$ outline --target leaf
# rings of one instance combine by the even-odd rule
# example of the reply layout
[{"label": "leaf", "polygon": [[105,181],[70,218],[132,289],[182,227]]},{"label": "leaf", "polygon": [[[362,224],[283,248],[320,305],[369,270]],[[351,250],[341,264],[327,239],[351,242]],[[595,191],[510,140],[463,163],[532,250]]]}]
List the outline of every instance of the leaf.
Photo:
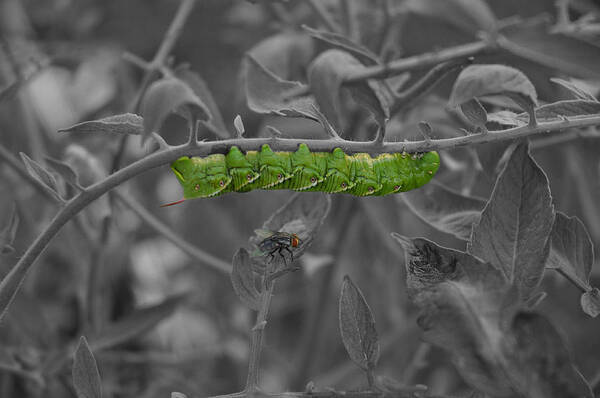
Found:
[{"label": "leaf", "polygon": [[171,392],[171,398],[186,398],[188,397],[184,394],[179,392]]},{"label": "leaf", "polygon": [[575,99],[579,99],[589,101],[597,101],[594,95],[579,87],[575,84],[569,81],[564,80],[559,78],[550,78],[550,82],[551,81],[561,86],[569,91],[575,98]]},{"label": "leaf", "polygon": [[[572,117],[594,115],[600,114],[600,102],[583,100],[565,100],[543,105],[535,109],[536,119],[544,122],[556,120],[566,117]],[[519,120],[527,120],[528,116],[523,114],[518,115]]]},{"label": "leaf", "polygon": [[589,286],[589,278],[594,259],[593,245],[590,237],[583,223],[576,217],[569,217],[561,212],[557,212],[551,235],[551,249],[546,263],[546,267],[556,269],[565,274],[571,279],[579,281],[582,286]]},{"label": "leaf", "polygon": [[15,238],[19,223],[20,219],[17,210],[16,205],[13,205],[9,220],[2,230],[0,230],[0,254],[9,254],[14,251],[13,244]]},{"label": "leaf", "polygon": [[215,101],[209,88],[199,74],[189,69],[189,65],[182,65],[175,69],[174,74],[178,78],[187,84],[206,107],[210,115],[210,120],[203,124],[212,132],[220,138],[229,138],[230,135],[227,129],[220,111]]},{"label": "leaf", "polygon": [[485,200],[483,199],[463,195],[437,182],[433,181],[419,189],[406,192],[400,196],[409,209],[422,220],[433,227],[443,232],[451,234],[462,240],[468,240],[470,236],[473,224],[479,220],[480,214],[485,205]]},{"label": "leaf", "polygon": [[57,182],[54,176],[44,168],[38,163],[30,158],[24,153],[20,152],[20,155],[23,161],[28,172],[33,178],[37,180],[44,189],[58,200],[62,202],[63,200],[59,194],[58,189]]},{"label": "leaf", "polygon": [[381,63],[377,55],[367,48],[358,43],[354,42],[344,35],[338,33],[314,29],[304,25],[301,27],[313,37],[326,43],[332,46],[346,51],[352,54],[356,57],[360,59],[360,61],[367,65],[373,65]]},{"label": "leaf", "polygon": [[242,120],[240,115],[238,113],[234,119],[234,126],[237,132],[238,136],[239,137],[243,137],[243,136],[245,132],[245,128]]},{"label": "leaf", "polygon": [[573,364],[570,355],[563,339],[552,324],[544,316],[534,313],[521,312],[514,317],[510,329],[511,339],[505,339],[504,348],[511,360],[511,366],[506,366],[507,373],[516,389],[529,398],[593,398],[593,394],[588,384]]},{"label": "leaf", "polygon": [[98,369],[94,356],[84,336],[81,336],[79,344],[75,353],[72,375],[75,390],[78,398],[101,398],[102,396],[100,375]]},{"label": "leaf", "polygon": [[507,110],[503,110],[498,112],[488,113],[487,118],[489,123],[495,123],[501,126],[515,127],[527,125],[527,120],[520,119],[516,113]]},{"label": "leaf", "polygon": [[82,133],[95,133],[99,132],[104,133],[139,135],[143,133],[143,118],[138,115],[130,113],[123,114],[111,116],[97,120],[79,123],[67,128],[58,130],[59,132]]},{"label": "leaf", "polygon": [[[347,75],[365,70],[365,66],[349,53],[339,50],[329,50],[320,54],[310,65],[308,71],[308,78],[310,87],[316,99],[320,109],[331,123],[335,130],[342,131],[341,87]],[[346,86],[357,102],[368,108],[379,125],[383,126],[389,117],[389,105],[391,101],[386,90],[379,81],[371,79],[364,82],[353,83]]]},{"label": "leaf", "polygon": [[313,57],[314,49],[314,44],[312,39],[301,32],[285,31],[268,37],[258,43],[248,51],[248,55],[255,60],[267,70],[273,74],[280,77],[285,80],[296,79],[304,75],[305,67]]},{"label": "leaf", "polygon": [[158,324],[172,315],[186,299],[186,295],[176,295],[165,299],[161,303],[143,308],[137,309],[124,318],[106,326],[102,331],[90,338],[90,344],[95,351],[111,348],[135,338],[147,332],[153,328]]},{"label": "leaf", "polygon": [[316,116],[313,111],[314,103],[312,99],[308,97],[304,97],[288,99],[287,96],[290,92],[304,86],[300,83],[283,80],[267,69],[252,57],[248,54],[243,62],[246,84],[246,95],[248,107],[253,111],[262,114],[270,114],[278,116],[297,117],[303,117],[318,121]]},{"label": "leaf", "polygon": [[598,288],[594,288],[582,294],[580,301],[583,311],[590,316],[596,318],[600,313],[600,291]]},{"label": "leaf", "polygon": [[487,112],[481,104],[475,97],[470,100],[465,102],[460,105],[461,112],[472,125],[479,128],[485,128],[488,119],[487,116]]},{"label": "leaf", "polygon": [[49,166],[58,174],[70,185],[74,187],[80,187],[77,174],[69,164],[56,159],[50,157],[46,157],[45,159]]},{"label": "leaf", "polygon": [[560,33],[551,33],[552,25],[545,18],[535,18],[506,26],[501,31],[501,39],[497,41],[500,47],[518,56],[555,69],[576,77],[598,79],[600,75],[598,67],[600,63],[600,52],[596,46],[585,41]]},{"label": "leaf", "polygon": [[378,337],[372,312],[359,288],[354,284],[348,276],[345,276],[342,285],[339,303],[339,326],[343,343],[352,361],[364,370],[373,369],[379,356],[379,346]]},{"label": "leaf", "polygon": [[441,19],[462,30],[474,34],[479,31],[494,32],[497,30],[497,24],[495,16],[485,1],[479,0],[410,0],[406,3],[409,10],[415,13],[429,16]]},{"label": "leaf", "polygon": [[249,254],[244,248],[240,248],[235,254],[233,258],[233,267],[231,275],[231,280],[234,290],[242,302],[250,308],[256,311],[260,310],[260,294],[255,285],[255,279]]},{"label": "leaf", "polygon": [[168,115],[178,110],[184,109],[186,111],[187,119],[191,121],[196,120],[210,121],[211,117],[210,112],[207,107],[202,101],[194,92],[190,86],[181,80],[173,77],[169,77],[157,81],[150,85],[144,96],[142,104],[143,126],[143,132],[142,137],[143,143],[154,132],[158,132]]},{"label": "leaf", "polygon": [[442,247],[422,238],[408,238],[393,233],[392,236],[404,247],[406,254],[407,284],[409,297],[420,309],[418,324],[424,331],[423,339],[428,342],[449,352],[456,367],[466,382],[493,397],[512,396],[512,390],[500,366],[502,355],[502,319],[510,316],[512,309],[507,303],[511,301],[511,293],[508,281],[500,270],[466,253]]},{"label": "leaf", "polygon": [[[311,193],[307,192],[294,194],[289,201],[276,211],[272,215],[263,225],[260,229],[274,231],[280,231],[297,234],[301,240],[301,245],[293,249],[294,259],[298,259],[306,250],[311,245],[328,213],[331,206],[331,200],[328,195],[321,193]],[[252,236],[249,242],[252,246],[255,246],[263,239],[257,236]]]},{"label": "leaf", "polygon": [[497,180],[491,196],[482,213],[479,223],[474,227],[468,247],[468,252],[491,263],[495,267],[503,271],[505,275],[515,286],[523,299],[527,299],[540,282],[548,254],[549,238],[554,220],[554,210],[547,178],[544,173],[530,156],[527,143],[521,143],[514,149],[508,162]]},{"label": "leaf", "polygon": [[515,68],[496,64],[488,65],[471,65],[464,69],[459,75],[453,87],[449,103],[453,109],[464,103],[476,97],[501,94],[509,96],[513,100],[518,101],[518,106],[523,106],[521,98],[529,105],[523,109],[529,112],[529,108],[533,108],[537,103],[537,94],[534,86],[524,74]]}]

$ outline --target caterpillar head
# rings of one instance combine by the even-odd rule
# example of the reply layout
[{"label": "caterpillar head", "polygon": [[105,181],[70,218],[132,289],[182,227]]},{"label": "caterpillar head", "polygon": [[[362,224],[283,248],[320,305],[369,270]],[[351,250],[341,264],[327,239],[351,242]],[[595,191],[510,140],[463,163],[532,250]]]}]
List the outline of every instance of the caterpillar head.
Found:
[{"label": "caterpillar head", "polygon": [[206,158],[193,158],[183,157],[172,163],[171,167],[179,180],[184,190],[184,199],[213,197],[225,190],[231,184],[231,178],[227,172],[224,156],[217,153]]}]

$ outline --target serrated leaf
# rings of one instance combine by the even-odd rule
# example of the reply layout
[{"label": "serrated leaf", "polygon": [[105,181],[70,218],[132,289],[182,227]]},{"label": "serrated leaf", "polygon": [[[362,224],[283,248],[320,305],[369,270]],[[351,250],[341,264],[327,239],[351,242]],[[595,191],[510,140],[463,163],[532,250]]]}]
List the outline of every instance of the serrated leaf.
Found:
[{"label": "serrated leaf", "polygon": [[523,299],[527,299],[537,286],[542,276],[549,249],[549,239],[554,219],[554,210],[547,177],[530,156],[527,143],[521,143],[514,149],[508,162],[497,180],[491,196],[482,213],[479,223],[474,227],[468,247],[468,252],[489,262],[495,267],[503,271],[506,276],[515,286]]},{"label": "serrated leaf", "polygon": [[[349,53],[339,50],[329,50],[320,54],[310,65],[308,71],[308,77],[310,88],[316,99],[320,109],[337,131],[342,131],[342,118],[341,95],[342,84],[347,75],[365,70],[365,66]],[[383,126],[390,115],[389,108],[391,101],[384,86],[377,80],[370,79],[365,82],[352,83],[347,85],[348,90],[354,98],[371,112],[379,125]]]},{"label": "serrated leaf", "polygon": [[338,33],[314,29],[304,25],[301,27],[313,37],[335,47],[349,52],[358,58],[367,65],[374,65],[380,63],[379,57],[369,49],[351,40],[346,36]]},{"label": "serrated leaf", "polygon": [[571,82],[558,78],[550,78],[550,82],[551,81],[563,87],[569,91],[575,98],[575,99],[579,99],[589,101],[597,101],[594,95],[593,95],[582,88]]},{"label": "serrated leaf", "polygon": [[424,340],[449,352],[457,368],[467,383],[494,397],[510,396],[511,388],[499,364],[502,357],[503,317],[509,317],[513,309],[507,303],[511,301],[510,285],[500,270],[466,253],[442,247],[423,238],[409,238],[396,234],[391,235],[404,247],[406,254],[407,286],[409,297],[421,309],[417,322],[424,332],[423,336]]},{"label": "serrated leaf", "polygon": [[557,212],[551,236],[551,249],[546,263],[546,267],[556,269],[567,275],[571,279],[580,281],[581,285],[589,286],[589,277],[594,260],[593,244],[589,235],[583,223],[576,217],[570,217],[561,212]]},{"label": "serrated leaf", "polygon": [[247,55],[243,62],[243,66],[245,74],[246,88],[246,95],[248,107],[253,111],[262,114],[270,114],[278,116],[297,117],[302,117],[311,119],[316,121],[318,120],[314,112],[314,101],[308,97],[301,97],[288,99],[287,96],[290,92],[304,86],[301,83],[284,80],[277,76],[266,68],[250,55]]},{"label": "serrated leaf", "polygon": [[504,340],[504,350],[511,361],[510,366],[505,367],[509,378],[516,390],[521,392],[522,396],[530,398],[593,398],[594,396],[589,385],[572,363],[571,356],[562,337],[551,323],[543,316],[535,313],[521,312],[513,318],[509,331],[512,338]]},{"label": "serrated leaf", "polygon": [[85,133],[95,133],[99,132],[104,133],[125,134],[132,135],[140,135],[143,131],[143,118],[138,115],[130,113],[126,113],[124,114],[116,115],[96,120],[79,123],[67,128],[58,130],[60,132]]},{"label": "serrated leaf", "polygon": [[78,398],[102,398],[101,380],[96,361],[86,339],[82,335],[79,344],[75,353],[72,375],[74,387]]},{"label": "serrated leaf", "polygon": [[459,105],[462,113],[470,123],[475,126],[480,128],[484,128],[488,120],[487,116],[487,112],[481,104],[476,98],[472,98],[472,99]]},{"label": "serrated leaf", "polygon": [[468,240],[470,236],[473,224],[479,220],[480,214],[486,203],[484,199],[463,195],[437,182],[433,181],[419,189],[403,193],[400,197],[413,213],[426,223],[439,230],[453,235],[462,240]]},{"label": "serrated leaf", "polygon": [[14,204],[8,221],[2,230],[0,230],[0,254],[8,254],[14,251],[13,244],[15,238],[19,223],[19,218],[16,206]]},{"label": "serrated leaf", "polygon": [[582,294],[580,301],[581,306],[584,312],[590,316],[596,318],[600,313],[600,290],[597,288],[592,288],[591,290],[586,292]]},{"label": "serrated leaf", "polygon": [[44,189],[58,200],[63,201],[61,197],[58,192],[57,182],[54,176],[38,163],[30,158],[24,153],[20,152],[20,155],[25,165],[28,172],[31,176],[37,180]]},{"label": "serrated leaf", "polygon": [[[464,69],[459,75],[453,87],[449,103],[453,109],[473,98],[489,95],[496,95],[500,94],[508,96],[515,101],[519,101],[518,105],[524,107],[525,112],[537,105],[537,94],[534,86],[522,72],[514,68],[502,65],[494,64],[488,65],[471,65]],[[525,102],[525,107],[522,102]]]},{"label": "serrated leaf", "polygon": [[471,33],[476,33],[479,31],[494,32],[497,28],[497,24],[495,16],[485,1],[481,0],[409,0],[406,7],[412,12],[441,19],[464,31]]},{"label": "serrated leaf", "polygon": [[102,350],[114,347],[120,344],[124,343],[145,333],[172,315],[186,299],[186,295],[177,295],[168,298],[158,304],[135,310],[124,318],[106,326],[102,331],[90,338],[90,345],[96,351]]},{"label": "serrated leaf", "polygon": [[56,159],[50,157],[46,157],[45,159],[49,166],[58,174],[70,185],[74,187],[78,187],[79,185],[78,177],[76,173],[73,169],[69,164]]},{"label": "serrated leaf", "polygon": [[206,83],[199,74],[189,69],[186,64],[175,69],[174,73],[176,77],[185,82],[208,109],[210,116],[209,121],[204,123],[208,129],[221,138],[228,138],[230,135],[226,127],[220,111]]},{"label": "serrated leaf", "polygon": [[211,118],[210,112],[207,107],[188,85],[180,79],[170,77],[156,81],[149,87],[144,96],[142,104],[143,126],[144,127],[142,136],[143,142],[154,132],[158,132],[166,118],[171,114],[179,110],[185,110],[187,119],[196,120],[209,121]]},{"label": "serrated leaf", "polygon": [[253,310],[258,311],[260,308],[260,294],[255,285],[255,280],[250,257],[248,252],[244,248],[240,248],[235,254],[233,258],[233,266],[231,276],[231,280],[234,290],[243,303]]},{"label": "serrated leaf", "polygon": [[339,327],[343,343],[352,361],[364,370],[373,369],[377,362],[379,355],[379,345],[377,332],[375,328],[375,324],[371,310],[359,288],[354,284],[348,276],[345,276],[342,286],[339,303]]},{"label": "serrated leaf", "polygon": [[501,38],[498,42],[500,47],[518,56],[566,73],[566,74],[577,77],[599,79],[600,71],[597,67],[600,63],[600,53],[597,46],[580,39],[557,32],[553,33],[552,24],[545,18],[534,18],[505,26],[501,31]]},{"label": "serrated leaf", "polygon": [[[271,231],[280,231],[297,234],[301,240],[301,246],[292,249],[294,254],[294,259],[298,259],[312,243],[316,236],[328,213],[331,206],[331,200],[328,195],[321,193],[311,193],[307,192],[294,194],[289,201],[272,214],[272,215],[263,225],[260,229]],[[256,246],[263,238],[259,236],[254,236],[249,239],[250,246]]]}]

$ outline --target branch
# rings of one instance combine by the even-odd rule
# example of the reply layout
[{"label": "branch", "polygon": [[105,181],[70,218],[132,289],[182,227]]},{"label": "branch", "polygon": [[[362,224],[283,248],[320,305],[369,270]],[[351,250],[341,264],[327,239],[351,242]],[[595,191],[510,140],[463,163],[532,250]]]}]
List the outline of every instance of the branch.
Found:
[{"label": "branch", "polygon": [[162,222],[152,214],[134,199],[117,191],[115,197],[147,224],[158,233],[178,247],[192,258],[218,271],[228,275],[231,271],[231,264],[204,251],[191,244],[185,240],[175,232],[167,225]]},{"label": "branch", "polygon": [[336,33],[342,33],[341,29],[335,21],[331,17],[328,12],[323,5],[322,0],[307,0],[308,5],[312,8],[313,11],[329,31]]},{"label": "branch", "polygon": [[159,151],[135,162],[92,185],[72,198],[59,211],[43,232],[38,236],[19,261],[0,283],[0,321],[1,321],[31,266],[52,239],[66,223],[94,200],[128,180],[148,170],[168,164],[182,156],[205,156],[211,153],[226,153],[231,146],[236,145],[242,150],[259,150],[263,144],[270,144],[274,151],[295,151],[300,143],[305,143],[314,151],[331,151],[338,146],[348,153],[365,152],[421,152],[450,149],[462,146],[521,138],[537,134],[566,129],[600,125],[600,115],[584,117],[541,123],[534,127],[524,126],[489,133],[435,140],[404,142],[385,142],[381,145],[376,142],[366,142],[335,140],[257,138],[245,139],[231,139],[219,141],[200,142],[191,146],[183,145]]}]

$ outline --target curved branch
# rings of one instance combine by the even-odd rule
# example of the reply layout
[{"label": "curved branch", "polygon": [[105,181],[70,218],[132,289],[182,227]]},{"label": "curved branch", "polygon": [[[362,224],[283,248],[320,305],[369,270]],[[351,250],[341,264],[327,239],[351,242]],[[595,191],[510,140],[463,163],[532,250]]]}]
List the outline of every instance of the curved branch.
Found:
[{"label": "curved branch", "polygon": [[600,115],[595,115],[537,124],[537,126],[524,126],[483,134],[476,134],[460,137],[435,140],[404,142],[362,142],[339,140],[314,140],[270,138],[235,139],[187,144],[159,151],[135,162],[89,187],[67,202],[43,232],[38,236],[19,261],[0,283],[0,322],[4,316],[31,266],[52,239],[68,221],[94,200],[126,181],[148,170],[168,164],[182,156],[204,156],[210,153],[224,153],[232,146],[237,146],[243,150],[257,150],[264,144],[269,144],[274,151],[295,151],[300,143],[306,143],[312,151],[331,151],[338,146],[348,153],[365,152],[370,153],[393,152],[425,152],[433,150],[442,150],[469,145],[520,138],[532,135],[571,128],[577,128],[595,125],[600,125]]}]

